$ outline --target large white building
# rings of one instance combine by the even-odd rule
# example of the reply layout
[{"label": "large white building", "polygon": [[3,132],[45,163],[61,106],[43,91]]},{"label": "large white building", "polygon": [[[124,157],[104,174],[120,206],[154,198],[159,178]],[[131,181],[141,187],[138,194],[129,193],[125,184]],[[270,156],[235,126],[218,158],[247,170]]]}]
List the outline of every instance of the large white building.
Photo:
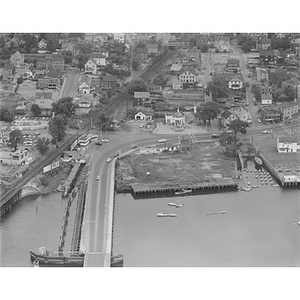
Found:
[{"label": "large white building", "polygon": [[300,149],[300,145],[297,140],[293,137],[278,137],[277,140],[277,149],[279,153],[297,153],[297,149],[298,151]]}]

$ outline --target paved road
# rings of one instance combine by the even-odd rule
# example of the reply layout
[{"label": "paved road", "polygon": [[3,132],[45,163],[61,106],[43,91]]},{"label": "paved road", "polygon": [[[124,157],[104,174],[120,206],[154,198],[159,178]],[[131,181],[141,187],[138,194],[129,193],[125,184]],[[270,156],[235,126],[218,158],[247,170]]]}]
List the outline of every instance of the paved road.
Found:
[{"label": "paved road", "polygon": [[62,92],[61,98],[66,97],[74,97],[76,90],[77,83],[79,79],[80,75],[80,73],[78,69],[75,69],[71,70],[67,70],[67,72],[66,76],[67,76],[63,91]]}]

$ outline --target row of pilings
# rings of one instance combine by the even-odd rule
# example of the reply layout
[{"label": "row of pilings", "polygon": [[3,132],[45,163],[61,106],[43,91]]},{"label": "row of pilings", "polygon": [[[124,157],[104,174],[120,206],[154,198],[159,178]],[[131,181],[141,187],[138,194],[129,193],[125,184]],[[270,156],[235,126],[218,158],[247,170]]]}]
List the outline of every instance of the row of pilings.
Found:
[{"label": "row of pilings", "polygon": [[10,212],[17,203],[20,202],[21,198],[21,190],[22,192],[21,188],[16,194],[4,203],[1,206],[1,212],[0,219],[1,219],[9,212]]}]

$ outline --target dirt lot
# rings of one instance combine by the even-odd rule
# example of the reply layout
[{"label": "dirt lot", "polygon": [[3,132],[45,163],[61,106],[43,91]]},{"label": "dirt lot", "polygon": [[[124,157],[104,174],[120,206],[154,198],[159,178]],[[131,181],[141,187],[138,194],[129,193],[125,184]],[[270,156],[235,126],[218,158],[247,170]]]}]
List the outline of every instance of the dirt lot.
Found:
[{"label": "dirt lot", "polygon": [[202,182],[212,182],[219,183],[231,180],[235,177],[235,164],[232,159],[226,158],[223,154],[220,146],[218,142],[214,142],[206,145],[193,144],[191,151],[175,153],[153,154],[144,155],[136,153],[131,156],[120,159],[116,171],[116,175],[118,186],[129,185],[133,183],[150,184],[166,184],[180,186],[198,184]]}]

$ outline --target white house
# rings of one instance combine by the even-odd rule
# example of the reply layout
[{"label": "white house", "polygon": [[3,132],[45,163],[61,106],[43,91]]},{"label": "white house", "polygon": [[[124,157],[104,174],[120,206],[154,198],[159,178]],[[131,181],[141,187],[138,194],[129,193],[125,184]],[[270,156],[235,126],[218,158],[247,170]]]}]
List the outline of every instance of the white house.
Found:
[{"label": "white house", "polygon": [[294,102],[284,102],[280,105],[281,113],[282,111],[282,116],[283,120],[285,120],[290,119],[299,114],[299,107],[298,103]]},{"label": "white house", "polygon": [[183,89],[183,84],[179,79],[175,78],[172,80],[172,89],[176,90]]},{"label": "white house", "polygon": [[103,54],[92,54],[91,57],[96,62],[97,66],[101,67],[105,67],[107,63],[106,60],[106,56]]},{"label": "white house", "polygon": [[121,33],[114,33],[113,36],[114,40],[118,41],[120,43],[124,43],[125,41],[125,34]]},{"label": "white house", "polygon": [[96,75],[97,71],[97,62],[92,58],[90,59],[89,59],[85,65],[85,72],[88,72],[94,75]]},{"label": "white house", "polygon": [[43,39],[39,41],[41,42],[38,43],[38,48],[41,49],[46,49],[47,45],[47,41]]},{"label": "white house", "polygon": [[190,70],[183,70],[179,73],[178,78],[182,83],[193,83],[197,81],[197,78],[198,74]]},{"label": "white house", "polygon": [[233,78],[229,80],[229,88],[233,90],[241,89],[243,86],[243,82],[240,78],[236,77],[233,77]]},{"label": "white house", "polygon": [[278,137],[277,140],[277,151],[280,153],[297,153],[297,149],[298,151],[300,149],[300,145],[297,140],[293,137]]},{"label": "white house", "polygon": [[53,96],[51,92],[37,92],[36,95],[36,103],[41,109],[45,109],[52,110]]},{"label": "white house", "polygon": [[144,112],[137,112],[139,113],[135,114],[135,120],[140,120],[149,121],[153,119],[153,118],[152,114],[142,113]]},{"label": "white house", "polygon": [[26,159],[28,156],[28,150],[17,150],[16,152],[8,151],[0,151],[0,162],[1,164],[16,165],[21,165],[25,164]]},{"label": "white house", "polygon": [[217,41],[214,45],[220,52],[230,52],[230,45],[229,41],[219,40],[221,41]]},{"label": "white house", "polygon": [[269,73],[267,69],[263,68],[256,68],[257,77],[257,81],[260,82],[268,82],[269,78]]},{"label": "white house", "polygon": [[238,107],[236,108],[231,108],[231,112],[235,114],[241,121],[244,121],[248,123],[249,124],[251,124],[253,120],[251,114],[243,108],[242,107]]},{"label": "white house", "polygon": [[165,123],[167,124],[174,125],[174,127],[179,128],[183,128],[185,126],[186,122],[186,118],[184,114],[178,111],[180,110],[178,108],[177,112],[173,113],[169,113],[165,114]]}]

